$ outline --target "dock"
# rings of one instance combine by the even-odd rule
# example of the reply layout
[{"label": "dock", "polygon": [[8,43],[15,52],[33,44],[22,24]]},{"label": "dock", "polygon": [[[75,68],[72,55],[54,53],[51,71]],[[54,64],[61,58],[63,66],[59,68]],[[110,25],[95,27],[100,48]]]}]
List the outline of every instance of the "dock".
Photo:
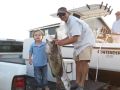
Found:
[{"label": "dock", "polygon": [[[92,80],[87,80],[85,84],[85,86],[84,90],[103,90],[105,89],[101,89],[107,84],[102,82],[96,81],[96,82]],[[26,90],[37,90],[35,84],[36,84],[34,79],[32,78],[27,78],[27,82],[26,83],[27,85]],[[49,80],[49,85],[48,85],[50,89],[51,90],[57,90],[56,87],[56,83],[54,82],[50,82]],[[58,89],[61,90],[65,90],[65,88],[60,88],[62,89]],[[72,83],[75,81],[71,81]],[[43,90],[44,90],[44,89],[43,88]]]},{"label": "dock", "polygon": [[[107,83],[99,82],[98,81],[96,82],[91,80],[87,80],[85,84],[85,86],[84,90],[104,90],[102,89],[106,84]],[[51,83],[51,81],[49,85],[50,89],[51,90],[56,90],[56,84],[55,83]],[[61,90],[65,90],[63,87],[62,89],[58,89]],[[72,82],[74,82],[73,80]]]},{"label": "dock", "polygon": [[87,80],[85,84],[85,86],[84,90],[102,90],[102,88],[106,85],[108,84],[101,82],[97,81]]}]

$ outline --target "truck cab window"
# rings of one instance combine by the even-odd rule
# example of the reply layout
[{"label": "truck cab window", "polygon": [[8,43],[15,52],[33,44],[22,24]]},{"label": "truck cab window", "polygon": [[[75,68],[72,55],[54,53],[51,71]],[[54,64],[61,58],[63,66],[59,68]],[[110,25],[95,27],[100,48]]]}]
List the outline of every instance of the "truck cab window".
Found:
[{"label": "truck cab window", "polygon": [[23,59],[22,58],[23,44],[23,42],[21,41],[14,41],[4,40],[0,40],[0,62],[16,63],[19,64],[25,64],[25,60]]}]

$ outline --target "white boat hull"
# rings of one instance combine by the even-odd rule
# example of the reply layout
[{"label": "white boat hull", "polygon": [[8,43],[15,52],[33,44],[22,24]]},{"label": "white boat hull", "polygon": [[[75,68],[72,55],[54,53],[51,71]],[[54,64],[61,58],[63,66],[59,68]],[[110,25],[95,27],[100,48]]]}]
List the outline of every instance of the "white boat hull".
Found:
[{"label": "white boat hull", "polygon": [[[94,46],[93,51],[92,49],[92,53],[91,62],[89,63],[90,67],[90,68],[97,69],[112,71],[115,71],[120,72],[120,44],[116,43],[96,43]],[[73,47],[71,46],[66,46],[62,48],[62,51],[63,57],[67,58],[71,58],[73,57],[72,52],[73,54]]]}]

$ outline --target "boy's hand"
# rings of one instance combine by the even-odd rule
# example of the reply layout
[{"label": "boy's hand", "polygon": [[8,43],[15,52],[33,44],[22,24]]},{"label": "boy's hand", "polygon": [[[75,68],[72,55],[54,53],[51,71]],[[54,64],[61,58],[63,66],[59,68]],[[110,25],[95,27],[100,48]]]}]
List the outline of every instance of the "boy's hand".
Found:
[{"label": "boy's hand", "polygon": [[32,65],[32,59],[29,59],[29,64]]}]

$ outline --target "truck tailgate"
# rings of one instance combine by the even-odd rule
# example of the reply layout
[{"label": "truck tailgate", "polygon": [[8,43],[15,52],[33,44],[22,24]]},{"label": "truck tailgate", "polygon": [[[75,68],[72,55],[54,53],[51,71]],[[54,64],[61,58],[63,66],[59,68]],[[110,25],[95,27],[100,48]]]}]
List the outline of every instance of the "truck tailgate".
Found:
[{"label": "truck tailgate", "polygon": [[12,81],[14,76],[19,75],[25,75],[26,73],[26,65],[22,64],[10,63],[4,62],[0,62],[0,90],[11,90]]}]

